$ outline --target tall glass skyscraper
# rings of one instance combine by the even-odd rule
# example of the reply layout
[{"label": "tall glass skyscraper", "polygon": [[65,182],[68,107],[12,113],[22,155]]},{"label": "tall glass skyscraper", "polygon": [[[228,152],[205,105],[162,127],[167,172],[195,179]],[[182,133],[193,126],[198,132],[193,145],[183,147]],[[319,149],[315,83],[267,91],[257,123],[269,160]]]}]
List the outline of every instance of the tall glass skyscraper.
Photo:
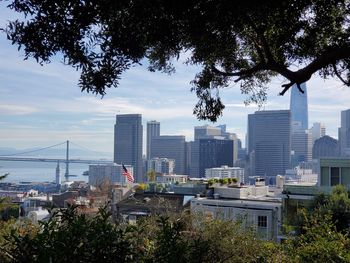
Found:
[{"label": "tall glass skyscraper", "polygon": [[154,120],[147,122],[147,151],[146,153],[147,159],[151,159],[151,148],[152,140],[155,136],[156,137],[160,136],[160,122],[158,122]]},{"label": "tall glass skyscraper", "polygon": [[306,85],[307,84],[303,83],[300,85],[304,93],[301,93],[297,87],[295,83],[291,88],[290,107],[291,113],[292,127],[292,131],[303,131],[307,129],[308,129],[308,111],[307,90]]},{"label": "tall glass skyscraper", "polygon": [[275,176],[279,174],[284,174],[286,169],[290,169],[291,159],[291,114],[289,110],[276,110],[274,111],[258,111],[253,114],[248,114],[248,154],[254,155],[250,176],[256,176],[265,178],[268,183],[273,183]]},{"label": "tall glass skyscraper", "polygon": [[143,137],[142,118],[141,114],[125,114],[123,115],[116,115],[116,121],[114,133],[114,162],[118,164],[122,164],[129,165],[133,166],[134,176],[135,182],[144,182],[142,167],[143,169],[142,160],[142,141]]}]

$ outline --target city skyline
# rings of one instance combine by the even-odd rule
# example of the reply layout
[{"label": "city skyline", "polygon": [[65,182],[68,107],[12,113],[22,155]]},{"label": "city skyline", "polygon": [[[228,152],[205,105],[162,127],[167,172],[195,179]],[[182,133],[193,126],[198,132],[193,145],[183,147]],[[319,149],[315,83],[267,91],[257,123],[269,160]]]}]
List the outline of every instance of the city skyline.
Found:
[{"label": "city skyline", "polygon": [[[233,86],[222,91],[222,99],[226,106],[222,117],[215,124],[205,121],[198,121],[192,113],[193,108],[197,101],[196,95],[190,92],[190,82],[199,68],[192,66],[187,66],[182,63],[187,59],[184,53],[178,62],[174,61],[177,72],[170,76],[166,74],[148,72],[145,65],[133,68],[123,75],[118,88],[108,90],[104,98],[83,92],[77,87],[79,74],[74,69],[62,64],[59,57],[53,60],[51,64],[41,66],[32,59],[24,61],[23,52],[18,52],[16,46],[12,46],[3,33],[0,37],[0,147],[11,147],[21,149],[33,147],[50,145],[67,140],[72,140],[93,150],[113,153],[113,128],[115,115],[138,113],[143,115],[143,126],[146,127],[147,121],[154,120],[161,122],[162,128],[161,135],[185,135],[187,141],[193,140],[193,127],[208,124],[215,126],[222,124],[227,124],[227,130],[236,133],[244,143],[247,124],[247,116],[258,110],[256,104],[246,107],[243,102],[246,96],[240,94],[239,86]],[[340,82],[333,79],[324,81],[315,75],[308,83],[309,109],[309,123],[318,122],[325,123],[328,135],[336,139],[340,125],[340,112],[349,108],[350,88],[342,86]],[[269,85],[268,99],[267,104],[261,109],[270,110],[281,110],[289,108],[289,93],[282,97],[277,95],[281,90],[282,78],[276,78]],[[12,12],[6,8],[4,3],[0,3],[0,27],[3,27],[7,20],[13,17]]]}]

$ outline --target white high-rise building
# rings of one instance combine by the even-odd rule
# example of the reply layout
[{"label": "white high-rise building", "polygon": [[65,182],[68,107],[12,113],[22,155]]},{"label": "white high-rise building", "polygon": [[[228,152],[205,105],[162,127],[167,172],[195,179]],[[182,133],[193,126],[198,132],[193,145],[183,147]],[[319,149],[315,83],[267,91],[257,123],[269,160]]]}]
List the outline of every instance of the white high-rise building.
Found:
[{"label": "white high-rise building", "polygon": [[310,130],[312,134],[312,146],[316,140],[326,135],[326,129],[325,124],[319,122],[315,122],[311,128]]},{"label": "white high-rise building", "polygon": [[175,164],[175,160],[166,158],[153,158],[147,161],[147,170],[150,171],[152,170],[156,172],[156,173],[167,174],[173,174],[174,172]]}]

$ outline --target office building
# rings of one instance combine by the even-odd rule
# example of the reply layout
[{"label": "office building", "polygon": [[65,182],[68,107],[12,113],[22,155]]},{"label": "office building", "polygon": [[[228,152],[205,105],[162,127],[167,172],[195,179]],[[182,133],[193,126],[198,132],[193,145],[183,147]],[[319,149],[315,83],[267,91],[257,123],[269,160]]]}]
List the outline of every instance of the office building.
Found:
[{"label": "office building", "polygon": [[154,137],[152,140],[152,145],[150,153],[152,158],[166,158],[175,160],[175,165],[174,172],[177,174],[185,174],[186,166],[186,149],[185,136],[179,135],[181,136],[169,136],[161,135],[163,136]]},{"label": "office building", "polygon": [[303,130],[309,129],[308,128],[308,108],[307,91],[306,84],[303,82],[300,86],[304,93],[300,92],[295,83],[291,88],[290,106],[291,114],[292,131]]},{"label": "office building", "polygon": [[147,122],[147,150],[146,155],[149,160],[151,154],[151,152],[150,154],[151,148],[152,138],[160,136],[160,122],[158,122],[154,120]]},{"label": "office building", "polygon": [[[221,125],[214,127],[207,125],[202,126],[198,126],[194,128],[194,141],[190,143],[190,157],[189,155],[190,163],[190,177],[204,177],[204,170],[203,165],[200,169],[200,140],[206,140],[210,139],[231,141],[232,145],[232,152],[229,156],[233,160],[228,163],[235,163],[238,158],[238,139],[236,133],[230,133],[226,131],[226,125]],[[219,166],[222,165],[228,165],[233,166],[225,162],[225,163],[210,162],[212,166],[215,163]],[[217,156],[213,156],[212,159],[217,159]],[[206,166],[207,169],[212,167]]]},{"label": "office building", "polygon": [[205,177],[205,169],[209,168],[218,167],[224,165],[232,167],[233,165],[233,159],[234,147],[233,140],[221,139],[199,139],[199,177]]},{"label": "office building", "polygon": [[229,167],[225,165],[224,165],[220,167],[209,168],[205,169],[205,177],[208,178],[237,178],[239,182],[245,183],[244,182],[244,168],[236,167]]},{"label": "office building", "polygon": [[341,112],[341,126],[338,131],[338,136],[340,147],[340,152],[341,156],[350,156],[350,109],[342,111]]},{"label": "office building", "polygon": [[256,176],[265,178],[267,182],[270,182],[270,178],[275,178],[276,175],[280,174],[284,174],[285,170],[290,168],[291,162],[291,114],[289,110],[277,110],[275,111],[258,111],[253,114],[248,115],[248,148],[251,161],[250,176]]},{"label": "office building", "polygon": [[[126,183],[127,181],[123,175],[123,169],[121,164],[117,164],[113,163],[115,164],[95,165],[89,165],[89,185],[96,186],[98,186],[104,183],[112,183],[110,184],[119,183]],[[132,176],[133,174],[133,167],[129,166],[130,165],[125,165],[128,171]]]},{"label": "office building", "polygon": [[324,124],[319,122],[315,122],[317,123],[313,123],[313,125],[310,129],[310,130],[312,134],[312,145],[314,145],[314,142],[318,139],[326,135],[326,128]]},{"label": "office building", "polygon": [[339,155],[339,145],[338,140],[326,135],[316,140],[313,146],[313,159],[319,159],[322,157],[338,157]]},{"label": "office building", "polygon": [[203,125],[205,126],[198,126],[194,127],[194,139],[197,140],[207,138],[212,138],[212,136],[221,136],[222,132],[222,130],[223,128],[226,132],[226,126],[221,125],[220,127],[214,127],[207,125]]},{"label": "office building", "polygon": [[312,133],[308,130],[299,130],[301,131],[296,131],[292,132],[291,137],[291,143],[292,157],[291,159],[292,163],[292,167],[294,167],[298,166],[300,162],[308,162],[312,160]]},{"label": "office building", "polygon": [[155,171],[156,173],[167,174],[173,174],[174,172],[175,164],[175,160],[166,158],[152,158],[147,161],[147,171]]},{"label": "office building", "polygon": [[118,164],[122,164],[129,165],[133,166],[134,170],[134,176],[135,182],[143,182],[144,180],[143,174],[142,151],[142,143],[143,133],[142,122],[142,118],[141,114],[127,114],[123,115],[116,115],[116,122],[114,132],[114,162]]}]

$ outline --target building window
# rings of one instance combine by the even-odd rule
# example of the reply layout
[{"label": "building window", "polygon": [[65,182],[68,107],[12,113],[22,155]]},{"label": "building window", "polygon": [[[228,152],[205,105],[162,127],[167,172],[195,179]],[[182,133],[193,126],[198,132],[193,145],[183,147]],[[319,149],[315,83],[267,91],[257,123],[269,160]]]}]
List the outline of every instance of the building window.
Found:
[{"label": "building window", "polygon": [[267,228],[267,216],[258,216],[258,227],[265,228]]},{"label": "building window", "polygon": [[330,168],[331,170],[331,186],[337,185],[340,184],[340,168],[338,167],[332,167]]}]

